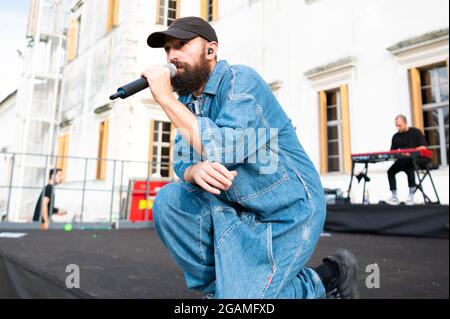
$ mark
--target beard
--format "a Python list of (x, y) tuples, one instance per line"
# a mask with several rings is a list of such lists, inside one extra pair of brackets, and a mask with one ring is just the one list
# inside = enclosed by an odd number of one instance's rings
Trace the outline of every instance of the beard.
[(171, 79), (171, 83), (174, 90), (179, 96), (187, 95), (196, 91), (205, 83), (209, 77), (210, 73), (210, 69), (208, 64), (206, 60), (206, 53), (201, 56), (200, 62), (196, 65), (191, 65), (181, 62), (176, 61), (172, 62), (177, 68), (183, 68), (182, 74), (178, 74)]

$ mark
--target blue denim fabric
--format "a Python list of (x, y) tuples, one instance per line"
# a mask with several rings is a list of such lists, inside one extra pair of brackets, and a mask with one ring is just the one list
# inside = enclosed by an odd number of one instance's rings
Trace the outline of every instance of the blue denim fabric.
[[(253, 69), (245, 66), (231, 66), (225, 61), (220, 61), (213, 71), (201, 96), (196, 99), (192, 96), (181, 96), (179, 100), (195, 114), (205, 152), (198, 155), (177, 133), (174, 150), (174, 169), (181, 181), (164, 186), (157, 195), (153, 209), (156, 230), (171, 254), (184, 271), (187, 287), (214, 294), (218, 298), (321, 298), (325, 296), (325, 289), (318, 276), (311, 268), (305, 267), (317, 244), (325, 221), (326, 209), (324, 194), (319, 175), (300, 143), (291, 122), (265, 82)], [(206, 159), (219, 162), (238, 173), (231, 188), (217, 196), (209, 193), (197, 186), (184, 181), (184, 170), (192, 164)], [(253, 135), (247, 131), (254, 127)]]

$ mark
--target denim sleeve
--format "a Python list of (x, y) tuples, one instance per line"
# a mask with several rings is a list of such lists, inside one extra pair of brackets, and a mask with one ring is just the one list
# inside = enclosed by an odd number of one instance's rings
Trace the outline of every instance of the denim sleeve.
[(213, 122), (210, 118), (204, 117), (197, 117), (197, 121), (203, 147), (203, 156), (210, 161), (217, 161), (229, 168), (238, 163), (242, 163), (247, 162), (256, 163), (258, 151), (264, 150), (268, 141), (274, 136), (273, 131), (268, 129), (269, 126), (265, 120), (261, 106), (253, 95), (246, 93), (242, 93), (229, 96), (223, 105), (220, 106), (220, 111), (217, 118)]
[(176, 162), (178, 163), (174, 163), (174, 170), (176, 174), (179, 178), (181, 181), (185, 181), (184, 176), (185, 171), (188, 167), (192, 165), (192, 163), (188, 163)]
[(184, 176), (185, 170), (190, 166), (194, 164), (202, 161), (200, 154), (195, 151), (192, 146), (187, 143), (178, 130), (174, 140), (173, 155), (173, 167), (176, 174), (180, 180), (185, 181)]
[(264, 129), (266, 127), (261, 107), (253, 96), (249, 94), (240, 94), (227, 99), (227, 101), (221, 105), (221, 110), (214, 121), (207, 117), (196, 117), (203, 148), (203, 153), (201, 157), (182, 137), (178, 132), (176, 136), (173, 150), (174, 154), (174, 171), (179, 178), (184, 181), (184, 173), (187, 168), (193, 164), (202, 160), (200, 159), (219, 162), (228, 168), (238, 163), (242, 163), (246, 161), (252, 162), (256, 162), (256, 154), (259, 149), (263, 148), (270, 138), (266, 136), (271, 131)]
[(193, 164), (192, 155), (193, 155), (193, 151), (192, 147), (185, 142), (181, 135), (177, 132), (174, 143), (173, 152), (173, 158), (174, 160), (173, 167), (176, 174), (180, 180), (185, 181), (184, 177), (184, 173), (187, 168)]

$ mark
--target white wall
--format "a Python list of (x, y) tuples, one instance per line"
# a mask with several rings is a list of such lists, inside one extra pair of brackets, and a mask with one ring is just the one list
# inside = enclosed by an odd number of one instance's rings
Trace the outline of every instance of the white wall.
[(10, 136), (14, 129), (15, 124), (17, 119), (16, 94), (5, 100), (0, 105), (0, 150), (4, 148), (9, 149), (12, 147), (13, 142)]
[[(12, 140), (10, 137), (12, 131), (13, 133), (16, 120), (17, 109), (16, 106), (16, 93), (14, 95), (3, 101), (0, 105), (0, 151), (11, 151), (12, 147)], [(9, 181), (10, 175), (11, 159), (9, 154), (0, 154), (0, 186), (5, 186), (9, 185), (10, 179)], [(8, 189), (4, 188), (0, 188), (0, 219), (3, 212), (6, 210), (7, 200), (9, 193)]]
[[(124, 164), (124, 176), (122, 186), (127, 187), (129, 178), (144, 178), (147, 174), (147, 165), (143, 162), (148, 161), (149, 149), (150, 119), (167, 120), (165, 113), (153, 102), (149, 89), (124, 100), (109, 101), (109, 96), (120, 86), (138, 78), (140, 74), (149, 64), (165, 64), (165, 51), (150, 49), (145, 42), (151, 32), (166, 28), (155, 24), (156, 12), (156, 2), (140, 0), (122, 0), (120, 6), (119, 25), (106, 35), (105, 29), (106, 19), (106, 1), (86, 1), (81, 10), (82, 20), (79, 56), (64, 67), (61, 103), (63, 118), (74, 120), (70, 127), (63, 129), (71, 133), (69, 144), (69, 155), (96, 158), (98, 149), (98, 132), (99, 122), (103, 119), (109, 119), (109, 133), (107, 157), (111, 159), (137, 161)], [(92, 221), (109, 218), (110, 202), (111, 193), (99, 191), (88, 191), (85, 196), (85, 218)], [(95, 180), (96, 163), (90, 159), (87, 172), (87, 189), (108, 190), (112, 188), (113, 162), (108, 162), (106, 180), (102, 181)], [(84, 161), (71, 158), (68, 164), (68, 178), (64, 186), (77, 188), (82, 186), (80, 182), (84, 175)], [(81, 210), (81, 194), (68, 191), (60, 191), (58, 197), (62, 205), (76, 212)], [(183, 1), (182, 15), (192, 15), (196, 9)], [(94, 113), (94, 109), (110, 103), (112, 110), (99, 115)], [(119, 185), (122, 170), (121, 161), (117, 161), (115, 185)], [(119, 205), (119, 194), (116, 193), (114, 201), (114, 213), (117, 214)], [(76, 196), (78, 202), (74, 202), (72, 196)]]
[[(230, 63), (251, 65), (269, 82), (279, 80), (283, 83), (278, 95), (281, 103), (295, 125), (301, 142), (318, 169), (320, 152), (317, 90), (303, 74), (307, 71), (350, 56), (355, 60), (354, 75), (349, 79), (350, 93), (351, 153), (382, 151), (389, 149), (392, 136), (396, 131), (393, 121), (396, 114), (403, 113), (411, 120), (408, 82), (406, 70), (387, 49), (397, 42), (442, 28), (448, 28), (448, 1), (442, 0), (425, 1), (417, 0), (412, 1), (402, 0), (398, 1), (316, 0), (307, 5), (305, 1), (287, 0), (282, 2), (274, 0), (236, 1), (229, 6), (235, 8), (227, 10), (228, 1), (221, 1), (221, 10), (229, 13), (214, 23), (220, 42), (219, 57), (227, 59)], [(371, 201), (376, 202), (389, 196), (386, 172), (391, 162), (370, 167), (370, 171), (375, 173), (370, 184)], [(448, 204), (448, 166), (433, 172), (441, 200)], [(323, 178), (324, 187), (347, 189), (349, 176), (345, 174), (326, 174)], [(399, 194), (406, 196), (407, 187), (405, 178), (398, 176)], [(355, 188), (355, 199), (361, 198)], [(427, 194), (432, 191), (427, 186)]]
[[(395, 1), (317, 0), (309, 3), (297, 0), (220, 0), (219, 5), (219, 19), (213, 23), (219, 38), (219, 58), (234, 64), (247, 64), (255, 68), (268, 82), (281, 81), (282, 85), (277, 94), (281, 103), (295, 125), (301, 142), (317, 167), (319, 166), (319, 128), (317, 90), (304, 74), (308, 70), (347, 57), (354, 57), (355, 63), (350, 83), (351, 152), (387, 150), (394, 130), (393, 119), (397, 113), (411, 114), (406, 71), (386, 48), (400, 41), (448, 26), (448, 0), (399, 0)], [(74, 121), (70, 130), (74, 131), (70, 141), (70, 155), (96, 157), (99, 117), (93, 113), (93, 109), (109, 102), (108, 97), (121, 85), (137, 78), (147, 65), (165, 63), (165, 55), (162, 49), (150, 49), (145, 42), (151, 32), (167, 28), (155, 24), (156, 6), (155, 1), (123, 0), (121, 4), (119, 26), (105, 36), (106, 1), (86, 1), (83, 16), (80, 56), (65, 67), (61, 102), (64, 112), (72, 109)], [(107, 115), (110, 119), (109, 158), (147, 161), (148, 157), (149, 119), (166, 119), (165, 113), (152, 102), (151, 93), (147, 90), (126, 100), (118, 100), (112, 103), (113, 109)], [(371, 168), (370, 196), (373, 203), (388, 196), (386, 171), (390, 163), (383, 163)], [(442, 201), (448, 203), (448, 167), (433, 173)], [(328, 174), (322, 178), (325, 187), (347, 189), (349, 176), (345, 174)], [(200, 15), (199, 0), (183, 0), (181, 16)], [(109, 202), (101, 200), (91, 207), (94, 212), (109, 209)], [(92, 181), (93, 186), (106, 186), (111, 184), (110, 170), (104, 183)], [(399, 177), (400, 194), (406, 193), (406, 178)], [(127, 177), (138, 177), (140, 169), (130, 168)], [(353, 198), (360, 199), (359, 189), (355, 189)], [(80, 167), (71, 174), (79, 175)]]

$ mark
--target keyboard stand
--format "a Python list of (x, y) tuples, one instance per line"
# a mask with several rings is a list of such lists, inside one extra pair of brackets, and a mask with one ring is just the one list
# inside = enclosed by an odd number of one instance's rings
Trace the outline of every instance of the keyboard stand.
[[(424, 168), (418, 165), (416, 160), (416, 156), (412, 156), (412, 159), (415, 171), (416, 174), (419, 182), (416, 186), (414, 192), (415, 193), (416, 193), (418, 189), (422, 194), (424, 199), (424, 203), (429, 204), (440, 204), (440, 200), (432, 178), (431, 173), (429, 167), (429, 161), (427, 158), (426, 164)], [(423, 189), (422, 184), (426, 177), (429, 177), (431, 183), (436, 197), (437, 201), (433, 202), (425, 193)], [(419, 174), (422, 173), (422, 176)]]
[[(415, 173), (417, 177), (418, 183), (415, 188), (414, 193), (418, 191), (422, 193), (424, 200), (424, 204), (440, 204), (440, 200), (433, 180), (431, 174), (429, 167), (429, 160), (428, 158), (424, 168), (419, 166), (417, 162), (417, 156), (411, 156), (414, 167)], [(362, 178), (364, 178), (363, 191), (362, 203), (365, 203), (366, 197), (366, 183), (370, 181), (370, 179), (368, 176), (368, 164), (372, 161), (368, 160), (369, 161), (362, 161), (352, 162), (352, 168), (348, 190), (347, 195), (347, 201), (350, 202), (350, 192), (352, 188), (353, 178), (356, 177), (359, 183)], [(422, 186), (424, 180), (428, 177), (432, 185), (437, 201), (432, 201), (429, 197), (425, 192)], [(361, 173), (356, 176), (354, 170), (355, 172), (355, 164), (359, 164), (364, 164), (364, 169)]]
[[(363, 162), (356, 162), (352, 161), (352, 169), (351, 174), (350, 181), (347, 193), (347, 201), (350, 202), (350, 194), (354, 177), (356, 177), (358, 181), (358, 183), (364, 178), (362, 203), (364, 204), (366, 199), (366, 194), (365, 189), (366, 191), (366, 184), (371, 180), (368, 176), (368, 167), (369, 161)], [(358, 164), (356, 163), (364, 164), (364, 168), (363, 172), (362, 172), (356, 176), (355, 176), (354, 172), (355, 168), (355, 164)]]

